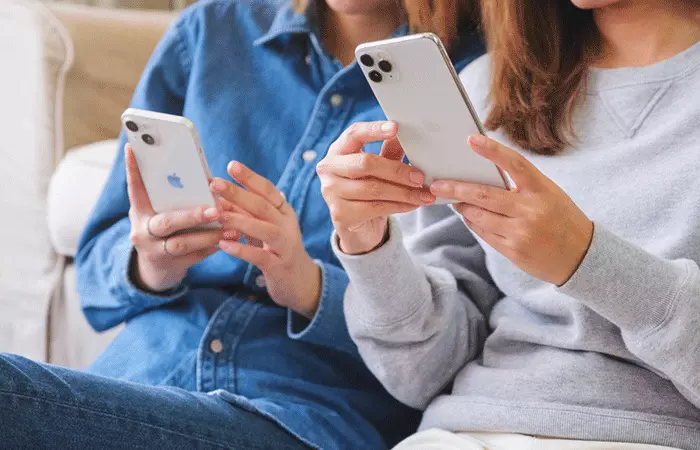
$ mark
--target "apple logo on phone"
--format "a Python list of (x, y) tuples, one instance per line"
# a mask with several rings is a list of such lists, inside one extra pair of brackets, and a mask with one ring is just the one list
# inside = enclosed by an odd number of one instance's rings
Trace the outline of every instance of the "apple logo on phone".
[(180, 177), (173, 173), (172, 175), (168, 175), (167, 179), (170, 185), (176, 188), (182, 189), (184, 186), (182, 182)]

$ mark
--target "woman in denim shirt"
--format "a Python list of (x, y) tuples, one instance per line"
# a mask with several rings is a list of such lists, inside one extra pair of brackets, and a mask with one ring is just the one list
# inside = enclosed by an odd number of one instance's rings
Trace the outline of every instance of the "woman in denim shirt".
[[(86, 373), (35, 363), (16, 356), (0, 355), (0, 441), (9, 448), (43, 447), (120, 448), (188, 448), (192, 447), (265, 448), (381, 448), (392, 445), (417, 427), (418, 413), (391, 398), (365, 367), (344, 323), (342, 302), (348, 279), (333, 255), (329, 240), (332, 228), (314, 168), (331, 144), (350, 123), (384, 118), (352, 54), (359, 42), (405, 34), (409, 25), (439, 33), (448, 44), (458, 70), (483, 51), (468, 19), (477, 15), (468, 2), (438, 1), (433, 14), (423, 14), (430, 1), (412, 0), (405, 10), (394, 0), (333, 0), (293, 6), (275, 0), (203, 1), (184, 12), (160, 42), (134, 95), (133, 107), (187, 116), (196, 124), (213, 174), (212, 190), (223, 198), (221, 210), (197, 210), (155, 215), (151, 208), (130, 149), (119, 153), (111, 175), (80, 242), (77, 260), (79, 290), (86, 318), (97, 331), (125, 322), (127, 326)], [(224, 231), (172, 233), (209, 221), (224, 222)]]

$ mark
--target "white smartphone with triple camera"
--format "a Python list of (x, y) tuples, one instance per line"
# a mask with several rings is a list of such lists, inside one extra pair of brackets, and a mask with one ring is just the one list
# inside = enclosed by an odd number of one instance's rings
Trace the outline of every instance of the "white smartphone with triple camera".
[[(210, 172), (195, 126), (189, 119), (179, 116), (130, 108), (122, 114), (122, 122), (127, 138), (133, 149), (143, 181), (152, 205), (156, 213), (195, 208), (196, 206), (216, 207), (216, 199), (209, 187)], [(218, 224), (208, 224), (207, 228), (218, 227)]]
[[(408, 36), (366, 43), (358, 46), (355, 51), (356, 58), (374, 94), (388, 119), (398, 124), (398, 139), (403, 148), (410, 163), (425, 173), (427, 186), (436, 179), (470, 182), (508, 188), (507, 175), (494, 164), (471, 150), (467, 142), (469, 136), (478, 133), (485, 134), (484, 129), (454, 68), (444, 47), (437, 36), (431, 33), (422, 33)], [(443, 199), (438, 199), (438, 203), (449, 203)]]

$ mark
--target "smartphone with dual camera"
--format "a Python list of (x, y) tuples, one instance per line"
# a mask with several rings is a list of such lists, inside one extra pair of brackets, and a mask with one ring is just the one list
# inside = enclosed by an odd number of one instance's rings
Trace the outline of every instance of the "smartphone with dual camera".
[[(484, 128), (479, 119), (441, 41), (433, 33), (422, 33), (408, 36), (366, 43), (357, 47), (355, 51), (356, 58), (374, 94), (388, 119), (398, 123), (398, 139), (412, 165), (424, 172), (427, 186), (435, 179), (453, 180), (485, 184), (505, 188), (509, 187), (507, 174), (503, 172), (494, 164), (471, 150), (467, 142), (469, 136), (478, 133), (485, 134)], [(446, 199), (438, 199), (437, 203), (447, 203)]]
[[(198, 206), (216, 207), (216, 199), (209, 187), (211, 174), (195, 126), (190, 120), (184, 117), (130, 108), (123, 113), (121, 119), (128, 141), (132, 147), (149, 198), (156, 213), (191, 209)], [(216, 228), (221, 226), (217, 224), (207, 224), (206, 228)]]

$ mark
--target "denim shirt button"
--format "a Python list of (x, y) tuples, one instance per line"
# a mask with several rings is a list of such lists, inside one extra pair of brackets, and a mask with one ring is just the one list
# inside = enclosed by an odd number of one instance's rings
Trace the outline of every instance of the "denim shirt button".
[(221, 353), (223, 349), (223, 344), (221, 340), (219, 339), (215, 339), (211, 341), (209, 346), (210, 350), (214, 353)]
[(330, 102), (333, 107), (339, 107), (343, 102), (343, 97), (339, 94), (333, 94), (330, 98)]
[(264, 276), (262, 275), (258, 275), (255, 279), (255, 283), (257, 287), (264, 288), (266, 285), (266, 281)]
[(302, 153), (302, 159), (307, 162), (313, 161), (315, 160), (317, 156), (317, 152), (313, 150), (307, 150)]

